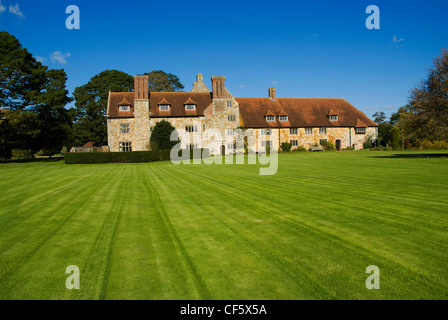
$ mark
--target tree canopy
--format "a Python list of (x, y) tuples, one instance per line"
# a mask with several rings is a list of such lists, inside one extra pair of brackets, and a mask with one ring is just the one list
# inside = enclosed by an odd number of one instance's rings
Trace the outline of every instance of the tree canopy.
[(179, 91), (185, 88), (176, 75), (169, 73), (167, 73), (161, 70), (154, 70), (148, 73), (145, 73), (145, 75), (148, 75), (148, 84), (150, 92), (170, 92)]
[(106, 115), (109, 90), (113, 92), (131, 92), (134, 88), (134, 80), (132, 76), (124, 72), (116, 70), (106, 70), (91, 78), (88, 83), (76, 88), (74, 92), (75, 102), (73, 134), (73, 144), (81, 146), (90, 141), (100, 144), (107, 144), (107, 120)]
[(386, 119), (387, 118), (385, 113), (383, 112), (375, 112), (377, 113), (373, 114), (373, 121), (378, 124), (379, 124), (383, 123)]
[(440, 55), (434, 59), (433, 64), (428, 73), (427, 78), (422, 81), (417, 87), (412, 90), (409, 105), (400, 110), (398, 124), (405, 138), (413, 145), (420, 145), (424, 140), (433, 141), (448, 141), (448, 50), (443, 49)]
[(0, 150), (2, 159), (9, 158), (12, 148), (29, 150), (33, 155), (36, 151), (45, 150), (52, 154), (61, 150), (69, 135), (70, 119), (65, 105), (71, 100), (66, 89), (67, 76), (64, 70), (49, 69), (36, 60), (28, 50), (22, 47), (19, 41), (13, 36), (3, 30), (0, 34), (0, 105), (1, 109), (0, 132)]
[(44, 80), (47, 67), (38, 62), (27, 49), (23, 48), (17, 38), (2, 30), (0, 33), (0, 106), (12, 110), (27, 108), (33, 104), (35, 99), (44, 88)]

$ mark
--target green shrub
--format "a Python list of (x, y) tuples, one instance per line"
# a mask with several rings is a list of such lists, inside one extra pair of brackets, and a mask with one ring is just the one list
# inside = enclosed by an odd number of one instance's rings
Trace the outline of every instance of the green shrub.
[(447, 150), (448, 148), (448, 142), (444, 141), (434, 141), (434, 148), (437, 150)]
[(422, 142), (421, 147), (424, 150), (429, 150), (434, 149), (434, 143), (433, 143), (430, 141), (425, 140), (425, 141)]
[(391, 149), (387, 147), (379, 146), (378, 147), (374, 147), (369, 149), (371, 151), (390, 151)]
[(334, 151), (335, 149), (335, 147), (333, 143), (329, 141), (322, 141), (321, 146), (325, 149), (323, 150), (330, 151)]
[(426, 141), (423, 141), (421, 145), (421, 149), (426, 150), (447, 150), (448, 148), (448, 142), (444, 141), (435, 141), (433, 142), (425, 140)]
[(170, 141), (171, 133), (176, 130), (169, 121), (163, 120), (158, 122), (157, 122), (151, 134), (150, 144), (151, 150), (171, 150), (179, 141)]
[(271, 149), (270, 145), (266, 145), (265, 150), (267, 154), (270, 154), (271, 150)]
[(356, 150), (352, 147), (349, 146), (343, 149), (341, 150), (344, 151), (349, 151)]
[(32, 153), (28, 150), (18, 149), (13, 149), (12, 152), (12, 159), (16, 160), (19, 159), (32, 159), (33, 157)]
[[(93, 152), (65, 153), (65, 164), (82, 164), (105, 163), (137, 163), (141, 162), (164, 161), (170, 160), (171, 150), (157, 150), (153, 151), (121, 152)], [(203, 158), (209, 157), (209, 149), (198, 149)], [(196, 155), (195, 149), (190, 149), (190, 159), (193, 159)]]
[(306, 152), (307, 150), (306, 148), (302, 146), (299, 146), (295, 149), (292, 150), (295, 152)]
[(401, 145), (401, 133), (400, 129), (396, 126), (394, 126), (391, 130), (391, 143), (392, 149), (397, 150)]
[(282, 151), (287, 152), (291, 151), (292, 145), (291, 143), (287, 142), (283, 142), (282, 141), (281, 146)]

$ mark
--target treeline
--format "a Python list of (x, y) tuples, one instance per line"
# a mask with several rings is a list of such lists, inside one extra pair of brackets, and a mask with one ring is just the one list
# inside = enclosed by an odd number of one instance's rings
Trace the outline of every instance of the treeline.
[[(108, 91), (116, 91), (131, 92), (134, 88), (133, 76), (119, 70), (106, 70), (91, 78), (89, 82), (75, 89), (72, 98), (66, 88), (67, 75), (63, 69), (50, 69), (35, 59), (31, 53), (21, 45), (19, 41), (12, 35), (2, 30), (0, 34), (0, 161), (10, 159), (14, 153), (16, 157), (32, 157), (37, 154), (50, 156), (68, 150), (73, 146), (82, 146), (86, 143), (91, 141), (98, 145), (107, 145), (107, 123), (106, 114)], [(143, 73), (149, 76), (149, 91), (178, 91), (184, 88), (178, 77), (160, 70)], [(72, 108), (66, 108), (72, 101), (76, 102)]]
[(422, 80), (418, 86), (411, 90), (411, 94), (407, 105), (400, 107), (397, 112), (392, 114), (388, 120), (383, 112), (378, 112), (373, 115), (375, 122), (379, 124), (379, 134), (378, 145), (386, 147), (412, 149), (448, 149), (448, 50), (443, 49), (440, 55), (434, 59), (432, 67), (429, 70), (426, 79)]

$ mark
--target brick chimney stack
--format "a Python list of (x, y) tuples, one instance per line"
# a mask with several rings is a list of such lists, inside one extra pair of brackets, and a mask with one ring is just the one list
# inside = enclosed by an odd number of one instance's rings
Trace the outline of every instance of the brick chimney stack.
[(134, 87), (135, 99), (147, 99), (149, 98), (148, 93), (148, 76), (146, 75), (137, 75), (135, 76), (134, 77)]
[(276, 88), (269, 88), (268, 90), (269, 94), (269, 98), (274, 101), (276, 100)]
[(225, 77), (223, 76), (213, 76), (212, 79), (212, 88), (213, 98), (221, 99), (225, 98)]

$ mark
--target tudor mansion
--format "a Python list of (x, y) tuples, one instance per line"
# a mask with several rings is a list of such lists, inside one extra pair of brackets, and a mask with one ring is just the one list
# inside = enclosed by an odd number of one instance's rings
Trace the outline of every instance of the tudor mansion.
[(363, 113), (344, 99), (304, 98), (277, 98), (275, 88), (268, 89), (268, 97), (254, 98), (236, 98), (225, 88), (225, 77), (211, 77), (211, 92), (204, 82), (202, 74), (198, 74), (190, 92), (148, 92), (148, 77), (144, 75), (135, 76), (135, 92), (109, 92), (107, 111), (108, 145), (110, 152), (129, 151), (142, 151), (149, 150), (151, 132), (158, 121), (167, 120), (176, 128), (183, 148), (209, 148), (212, 154), (226, 154), (238, 151), (234, 142), (236, 129), (242, 129), (247, 137), (248, 151), (264, 151), (268, 144), (272, 150), (278, 150), (282, 142), (290, 142), (294, 148), (300, 146), (307, 148), (320, 145), (325, 141), (331, 141), (338, 150), (348, 147), (361, 150), (366, 139), (376, 139), (378, 135), (378, 126)]

